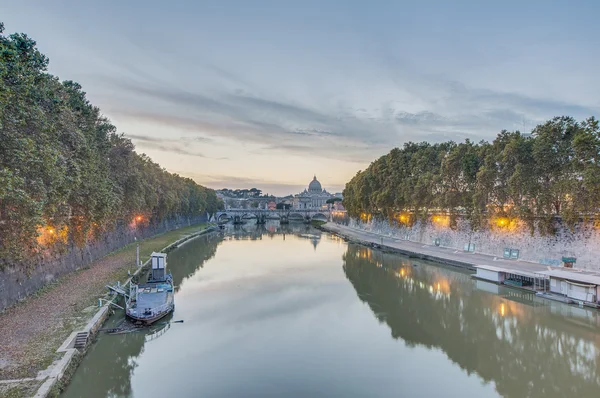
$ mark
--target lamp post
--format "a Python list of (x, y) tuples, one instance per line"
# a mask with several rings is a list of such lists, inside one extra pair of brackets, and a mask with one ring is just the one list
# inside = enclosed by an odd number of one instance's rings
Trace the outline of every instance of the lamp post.
[(139, 253), (139, 242), (137, 242), (137, 237), (134, 237), (134, 239), (136, 242), (136, 266), (137, 268), (140, 264)]

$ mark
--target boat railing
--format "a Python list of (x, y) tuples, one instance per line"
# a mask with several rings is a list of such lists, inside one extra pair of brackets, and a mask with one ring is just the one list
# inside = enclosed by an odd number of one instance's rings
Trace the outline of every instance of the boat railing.
[(142, 311), (142, 315), (147, 316), (152, 316), (157, 315), (164, 312), (172, 310), (171, 309), (173, 304), (171, 303), (167, 303), (160, 306), (152, 308), (150, 308), (150, 314), (145, 314), (145, 309), (137, 309)]

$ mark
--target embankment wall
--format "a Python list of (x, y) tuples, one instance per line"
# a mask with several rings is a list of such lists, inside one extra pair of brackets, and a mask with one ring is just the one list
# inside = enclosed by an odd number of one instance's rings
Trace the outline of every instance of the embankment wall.
[(529, 228), (523, 224), (515, 224), (508, 228), (493, 228), (472, 232), (467, 220), (459, 220), (456, 230), (444, 225), (437, 225), (433, 222), (417, 222), (411, 227), (399, 225), (391, 225), (386, 221), (378, 221), (362, 222), (351, 218), (349, 226), (395, 238), (432, 245), (439, 238), (439, 246), (451, 248), (462, 251), (469, 242), (475, 246), (473, 251), (503, 258), (505, 248), (518, 250), (520, 259), (551, 266), (561, 266), (563, 257), (576, 257), (575, 268), (579, 268), (600, 271), (600, 230), (592, 224), (581, 223), (572, 229), (557, 224), (555, 235), (543, 235), (536, 231), (532, 234)]

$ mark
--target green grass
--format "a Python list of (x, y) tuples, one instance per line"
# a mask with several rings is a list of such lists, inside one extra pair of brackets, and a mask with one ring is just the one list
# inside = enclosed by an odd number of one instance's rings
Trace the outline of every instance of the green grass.
[[(140, 241), (140, 258), (142, 261), (148, 258), (153, 251), (159, 251), (171, 243), (185, 236), (206, 229), (207, 223), (203, 223), (171, 231)], [(135, 265), (136, 253), (136, 247), (137, 243), (134, 242), (120, 249), (109, 254), (104, 257), (113, 257), (121, 259), (126, 262), (130, 262), (133, 267)]]
[(31, 381), (29, 382), (22, 382), (15, 385), (0, 385), (0, 396), (4, 398), (25, 398), (33, 396), (36, 392), (42, 382), (40, 381)]

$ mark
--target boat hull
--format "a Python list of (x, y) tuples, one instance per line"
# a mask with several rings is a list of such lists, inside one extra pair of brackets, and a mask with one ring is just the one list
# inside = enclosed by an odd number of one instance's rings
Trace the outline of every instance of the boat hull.
[(129, 318), (135, 322), (140, 322), (145, 325), (150, 325), (154, 323), (168, 315), (173, 312), (174, 308), (174, 305), (168, 310), (160, 313), (149, 317), (138, 316), (128, 313), (126, 314), (128, 318)]

